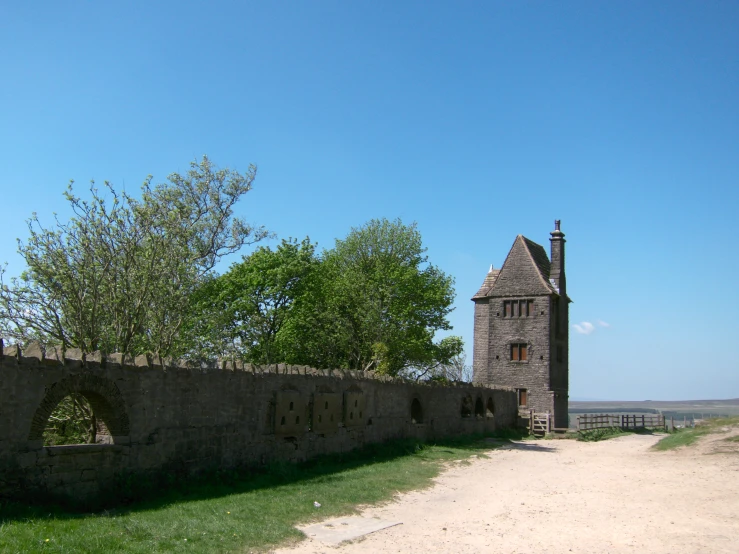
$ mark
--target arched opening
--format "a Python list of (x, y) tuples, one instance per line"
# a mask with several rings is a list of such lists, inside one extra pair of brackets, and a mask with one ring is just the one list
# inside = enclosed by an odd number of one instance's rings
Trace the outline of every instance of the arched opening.
[(483, 418), (484, 416), (484, 407), (483, 402), (481, 397), (477, 397), (475, 404), (475, 417), (478, 418)]
[(44, 446), (56, 446), (78, 444), (109, 444), (113, 442), (110, 432), (104, 422), (96, 416), (95, 412), (87, 398), (81, 393), (72, 393), (61, 400), (49, 417), (43, 433), (43, 440)]
[(416, 398), (414, 398), (411, 405), (411, 419), (412, 423), (417, 424), (423, 423), (423, 414), (422, 407), (420, 401)]
[(462, 397), (461, 408), (461, 418), (468, 418), (472, 417), (472, 413), (473, 405), (472, 399), (470, 395)]
[(111, 443), (129, 435), (129, 422), (123, 398), (117, 386), (109, 380), (90, 374), (80, 374), (68, 377), (52, 385), (34, 414), (28, 438), (29, 441), (43, 441), (49, 446), (68, 444)]
[(494, 416), (494, 405), (492, 397), (489, 397), (487, 401), (486, 410), (486, 417), (491, 418), (495, 417)]

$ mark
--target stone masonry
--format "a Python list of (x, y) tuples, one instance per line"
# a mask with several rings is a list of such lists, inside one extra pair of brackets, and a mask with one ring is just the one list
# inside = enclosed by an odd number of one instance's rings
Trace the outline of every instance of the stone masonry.
[(568, 423), (568, 317), (570, 300), (566, 292), (564, 235), (560, 229), (560, 221), (555, 221), (555, 229), (551, 234), (551, 262), (543, 247), (521, 235), (517, 236), (503, 266), (498, 270), (491, 268), (478, 292), (472, 299), (475, 303), (473, 360), (474, 382), (482, 384), (494, 383), (514, 388), (517, 392), (519, 410), (523, 415), (530, 410), (553, 414), (554, 428), (566, 428)]
[[(225, 362), (212, 367), (171, 366), (145, 356), (124, 360), (121, 355), (102, 356), (42, 349), (37, 344), (22, 352), (15, 346), (0, 349), (0, 496), (20, 496), (31, 491), (83, 500), (96, 496), (119, 475), (175, 470), (180, 474), (193, 474), (202, 470), (261, 465), (275, 460), (300, 461), (322, 454), (342, 452), (368, 444), (400, 438), (434, 439), (483, 432), (516, 425), (516, 393), (510, 388), (481, 385), (420, 383), (344, 370), (317, 370), (301, 366), (276, 365), (261, 367)], [(60, 400), (74, 391), (85, 396), (108, 432), (101, 444), (44, 447), (42, 437), (48, 418)]]

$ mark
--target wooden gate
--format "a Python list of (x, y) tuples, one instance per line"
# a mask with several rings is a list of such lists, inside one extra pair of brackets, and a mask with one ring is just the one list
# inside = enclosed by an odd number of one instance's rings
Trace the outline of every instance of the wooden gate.
[(550, 433), (552, 429), (552, 425), (551, 414), (547, 413), (535, 413), (530, 410), (529, 419), (529, 430), (531, 434), (538, 435), (544, 435)]

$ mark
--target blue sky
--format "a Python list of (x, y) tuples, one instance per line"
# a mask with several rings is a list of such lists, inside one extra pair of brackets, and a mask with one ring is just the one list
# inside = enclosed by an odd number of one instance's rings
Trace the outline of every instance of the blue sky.
[(518, 233), (548, 247), (555, 217), (567, 236), (567, 272), (572, 322), (588, 335), (571, 328), (571, 397), (614, 399), (739, 398), (739, 292), (735, 234), (739, 185), (739, 2), (693, 2), (403, 2), (180, 2), (4, 2), (0, 11), (0, 190), (4, 210), (0, 222), (0, 256), (12, 276), (23, 269), (14, 238), (26, 236), (25, 220), (35, 211), (48, 224), (54, 212), (67, 213), (61, 193), (71, 178), (82, 192), (91, 178), (134, 192), (149, 173), (157, 183), (205, 153), (217, 164), (245, 170), (250, 162), (259, 166), (255, 188), (238, 207), (240, 215), (285, 237), (309, 237), (324, 248), (373, 217), (417, 221), (431, 261), (456, 278), (457, 302), (451, 321), (471, 351), (473, 305), (470, 301), (492, 263), (499, 268)]

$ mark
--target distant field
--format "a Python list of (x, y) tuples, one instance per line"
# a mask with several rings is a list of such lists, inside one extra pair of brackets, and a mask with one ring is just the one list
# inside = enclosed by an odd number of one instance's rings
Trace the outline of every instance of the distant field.
[(739, 399), (714, 400), (666, 401), (569, 401), (570, 427), (576, 427), (576, 417), (581, 414), (588, 413), (627, 413), (631, 414), (650, 413), (661, 413), (668, 418), (673, 417), (676, 421), (685, 419), (692, 420), (719, 417), (739, 416)]

